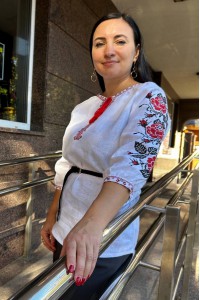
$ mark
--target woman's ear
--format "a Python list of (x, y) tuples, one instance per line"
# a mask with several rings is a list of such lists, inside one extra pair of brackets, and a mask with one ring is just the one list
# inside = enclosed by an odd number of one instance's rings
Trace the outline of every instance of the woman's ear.
[(138, 44), (136, 48), (136, 51), (133, 61), (135, 64), (139, 56), (140, 52), (140, 45)]

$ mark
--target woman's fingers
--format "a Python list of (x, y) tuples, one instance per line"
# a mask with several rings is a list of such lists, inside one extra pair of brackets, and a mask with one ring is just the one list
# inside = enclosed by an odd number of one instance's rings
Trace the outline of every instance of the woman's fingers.
[(84, 274), (83, 276), (86, 281), (91, 274), (91, 266), (92, 266), (95, 259), (94, 254), (93, 248), (92, 248), (90, 244), (88, 248), (87, 246), (87, 251), (86, 258), (85, 267)]
[(73, 273), (75, 272), (76, 264), (76, 242), (73, 240), (70, 241), (68, 238), (65, 238), (61, 252), (60, 257), (66, 256), (65, 264), (67, 272), (68, 273)]
[(98, 256), (100, 244), (102, 237), (103, 232), (100, 228), (96, 222), (86, 220), (81, 220), (69, 233), (64, 240), (63, 247), (61, 252), (61, 256), (66, 256), (66, 267), (68, 273), (73, 273), (74, 279), (77, 286), (83, 285), (88, 278), (92, 273), (95, 267)]
[(56, 250), (55, 247), (55, 239), (53, 235), (52, 234), (52, 229), (56, 221), (56, 214), (48, 214), (48, 216), (46, 220), (43, 225), (42, 229), (41, 230), (41, 240), (45, 247), (51, 251), (54, 252)]
[(83, 237), (83, 236), (79, 239), (77, 240), (73, 239), (71, 235), (65, 239), (61, 253), (61, 257), (62, 256), (66, 255), (66, 264), (67, 272), (69, 273), (73, 273), (75, 282), (77, 286), (82, 286), (91, 275), (95, 267), (98, 256), (100, 242), (95, 238), (96, 239), (88, 239), (88, 235), (87, 237)]
[(55, 245), (55, 239), (53, 235), (51, 233), (50, 235), (50, 239), (51, 247), (52, 251), (55, 251), (56, 250)]
[[(86, 256), (87, 254), (86, 243), (83, 241), (77, 244), (76, 259), (76, 266), (75, 270), (74, 279), (76, 283), (77, 286), (79, 286), (83, 284), (86, 280), (84, 276), (86, 261)], [(70, 257), (68, 260), (70, 264)]]
[(53, 252), (56, 250), (54, 249), (56, 248), (52, 247), (51, 243), (52, 242), (47, 239), (43, 239), (42, 241), (44, 246), (49, 250)]
[(43, 236), (41, 240), (44, 246), (51, 251), (55, 251), (52, 249), (52, 247), (50, 239), (45, 236)]
[(98, 259), (100, 244), (100, 240), (99, 242), (94, 244), (93, 253), (93, 261), (92, 261), (90, 270), (88, 276), (90, 277), (92, 274), (96, 265), (97, 259)]
[(42, 228), (41, 233), (41, 240), (45, 247), (49, 250), (53, 252), (55, 251), (55, 239), (51, 233), (47, 230), (44, 229), (46, 228)]

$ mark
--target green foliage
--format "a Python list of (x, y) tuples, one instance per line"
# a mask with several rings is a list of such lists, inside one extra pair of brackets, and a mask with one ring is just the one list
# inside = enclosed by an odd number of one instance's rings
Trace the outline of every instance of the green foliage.
[(0, 87), (0, 95), (7, 95), (8, 94), (8, 90), (5, 88)]

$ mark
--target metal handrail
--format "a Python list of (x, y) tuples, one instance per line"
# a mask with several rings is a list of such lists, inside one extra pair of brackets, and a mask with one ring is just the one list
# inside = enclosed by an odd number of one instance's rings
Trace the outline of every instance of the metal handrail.
[(13, 186), (6, 188), (0, 190), (0, 196), (4, 196), (11, 193), (26, 189), (36, 186), (44, 184), (48, 182), (49, 181), (53, 180), (55, 176), (53, 175), (51, 176), (47, 176), (46, 178), (34, 180), (32, 181), (23, 183), (20, 185)]
[[(25, 163), (30, 163), (38, 161), (43, 160), (58, 158), (62, 156), (62, 150), (61, 152), (60, 150), (53, 153), (49, 153), (44, 155), (34, 156), (27, 157), (10, 160), (1, 161), (0, 163), (0, 167), (4, 167), (17, 165)], [(8, 187), (0, 190), (0, 196), (4, 196), (8, 194), (22, 190), (28, 189), (32, 187), (44, 184), (54, 179), (54, 175), (50, 176), (48, 176), (44, 178), (34, 180), (23, 183), (19, 185)]]
[(49, 153), (44, 155), (34, 156), (19, 158), (11, 160), (7, 160), (3, 161), (0, 162), (0, 167), (11, 166), (29, 162), (33, 162), (36, 161), (49, 159), (61, 157), (62, 153), (62, 151), (58, 150), (60, 151), (52, 152), (54, 153)]
[[(29, 173), (29, 180), (32, 180), (24, 183), (4, 188), (0, 190), (0, 197), (19, 191), (27, 189), (30, 189), (29, 197), (26, 203), (26, 224), (19, 226), (12, 227), (12, 230), (19, 230), (21, 231), (25, 229), (24, 242), (24, 258), (28, 259), (30, 257), (31, 253), (32, 228), (34, 222), (32, 218), (33, 211), (32, 194), (32, 188), (36, 186), (42, 185), (54, 180), (54, 175), (43, 177), (45, 178), (34, 179), (37, 172), (35, 169), (34, 164), (35, 162), (58, 158), (62, 156), (62, 152), (60, 150), (55, 152), (42, 155), (30, 155), (29, 157), (25, 157), (11, 160), (0, 161), (0, 167), (5, 167), (16, 166), (16, 165), (28, 163)], [(41, 221), (41, 223), (45, 220)]]
[[(165, 175), (142, 193), (139, 202), (132, 208), (126, 212), (110, 223), (104, 232), (103, 239), (100, 249), (100, 254), (104, 251), (121, 232), (142, 212), (153, 199), (160, 194), (161, 190), (173, 180), (177, 175), (183, 169), (190, 164), (193, 159), (198, 153), (196, 150), (195, 152), (184, 159), (180, 164), (167, 174)], [(74, 282), (71, 274), (66, 275), (65, 266), (65, 258), (63, 257), (53, 264), (17, 293), (10, 298), (10, 300), (22, 299), (26, 299), (31, 298), (32, 300), (37, 299), (41, 299), (45, 295), (46, 299), (56, 299), (66, 291)]]
[[(54, 179), (54, 175), (50, 176), (48, 176), (42, 179), (33, 180), (28, 182), (23, 183), (20, 185), (18, 185), (6, 188), (0, 190), (0, 196), (2, 196), (18, 191), (30, 188), (39, 185), (43, 184)], [(56, 158), (60, 157), (62, 153), (61, 151), (57, 151), (57, 152), (51, 154), (47, 154), (42, 156), (37, 156), (21, 158), (15, 160), (11, 160), (0, 162), (0, 167), (3, 166), (8, 166), (20, 164), (27, 162), (29, 162), (47, 159), (52, 158)], [(191, 156), (187, 157), (175, 168), (163, 177), (162, 178), (164, 184), (169, 184), (170, 177), (171, 177), (176, 168), (178, 168), (176, 172), (171, 180), (180, 172), (180, 169), (182, 169), (190, 163), (187, 163), (188, 159), (192, 160), (198, 153), (198, 151), (195, 151)], [(156, 186), (154, 190), (157, 191), (158, 185), (159, 185), (159, 181), (157, 181), (153, 186), (157, 185)], [(151, 200), (154, 196), (154, 194), (152, 194), (150, 198), (149, 200)], [(140, 201), (141, 199), (143, 194), (141, 194)], [(161, 186), (162, 190), (163, 186)], [(146, 189), (145, 192), (147, 191)]]
[[(115, 287), (115, 289), (111, 292), (110, 293), (108, 298), (106, 299), (109, 300), (114, 299), (118, 297), (121, 293), (125, 285), (136, 270), (139, 265), (144, 265), (143, 261), (141, 264), (141, 259), (143, 258), (146, 253), (146, 249), (152, 244), (154, 240), (151, 236), (156, 237), (160, 231), (163, 227), (165, 219), (165, 216), (161, 213), (158, 218), (156, 220), (149, 232), (138, 242), (137, 250), (137, 254), (133, 257), (124, 273), (122, 275)], [(164, 209), (166, 212), (166, 207), (169, 205), (173, 205), (173, 206), (177, 204), (180, 196), (183, 192), (183, 190), (189, 183), (193, 176), (193, 174), (190, 174), (183, 182), (181, 186), (171, 198), (166, 205)], [(158, 271), (160, 270), (160, 267), (154, 265), (154, 269)], [(150, 267), (147, 264), (146, 267)], [(156, 208), (155, 206), (155, 210), (156, 212)]]

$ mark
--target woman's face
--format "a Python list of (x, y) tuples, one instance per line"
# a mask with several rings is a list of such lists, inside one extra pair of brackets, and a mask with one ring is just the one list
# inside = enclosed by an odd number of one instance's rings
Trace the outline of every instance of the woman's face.
[(92, 56), (95, 70), (104, 78), (104, 81), (109, 80), (130, 78), (130, 75), (132, 64), (136, 61), (140, 51), (136, 48), (134, 40), (133, 31), (129, 24), (122, 19), (112, 19), (102, 22), (96, 29), (93, 37)]

